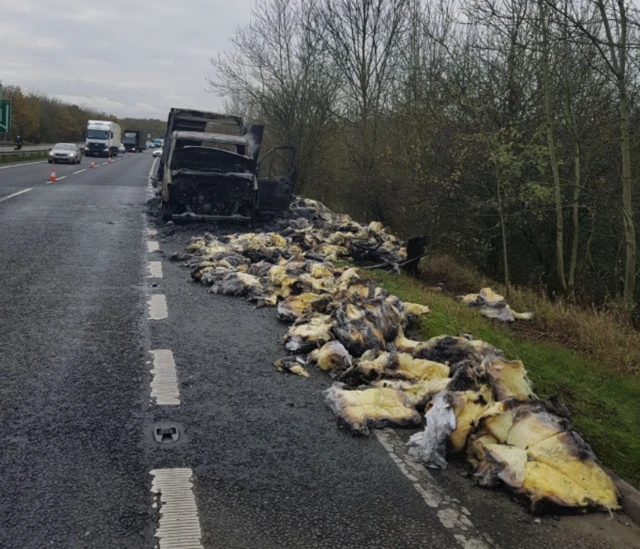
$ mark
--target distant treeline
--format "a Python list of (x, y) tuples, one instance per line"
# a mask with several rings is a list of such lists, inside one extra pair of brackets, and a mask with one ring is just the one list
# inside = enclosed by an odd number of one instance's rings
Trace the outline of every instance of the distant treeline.
[[(136, 129), (151, 134), (153, 138), (164, 137), (166, 129), (166, 121), (150, 119), (125, 118), (121, 119), (109, 114), (93, 109), (72, 104), (68, 104), (39, 92), (25, 92), (18, 86), (4, 86), (3, 91), (3, 98), (12, 100), (12, 128), (7, 140), (12, 141), (18, 134), (25, 142), (34, 143), (73, 142), (80, 142), (84, 140), (84, 133), (89, 119), (107, 120), (114, 121), (121, 125), (122, 129)], [(0, 132), (0, 138), (5, 136)]]

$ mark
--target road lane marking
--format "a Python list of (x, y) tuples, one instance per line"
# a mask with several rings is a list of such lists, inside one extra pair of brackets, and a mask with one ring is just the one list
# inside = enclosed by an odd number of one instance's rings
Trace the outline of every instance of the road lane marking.
[(161, 279), (163, 278), (162, 263), (159, 261), (152, 261), (148, 263), (148, 268), (149, 272), (147, 276), (149, 278), (154, 278)]
[(157, 229), (153, 228), (147, 228), (147, 235), (150, 236), (156, 236), (158, 233)]
[(153, 240), (149, 240), (148, 242), (147, 240), (147, 251), (150, 253), (154, 252), (159, 251), (160, 247), (159, 246), (159, 242)]
[(55, 181), (48, 180), (44, 183), (47, 184), (51, 184), (51, 183), (59, 181), (64, 179), (68, 176), (59, 176), (61, 177), (56, 177)]
[(48, 162), (46, 161), (39, 161), (37, 162), (25, 163), (21, 163), (13, 165), (8, 166), (0, 167), (0, 170), (14, 168), (18, 167), (29, 166), (44, 163)]
[(104, 162), (100, 165), (104, 165), (108, 163), (109, 162)]
[(174, 468), (172, 469), (155, 469), (150, 472), (153, 478), (151, 491), (154, 495), (154, 508), (157, 503), (160, 516), (159, 522), (154, 536), (159, 539), (159, 549), (203, 549), (201, 541), (202, 536), (197, 507), (193, 490), (193, 471), (189, 468)]
[(478, 549), (498, 549), (497, 544), (486, 534), (481, 533), (470, 520), (470, 513), (457, 499), (449, 497), (424, 466), (407, 453), (405, 444), (392, 429), (374, 430), (376, 437), (405, 477), (409, 480), (428, 507), (437, 510), (436, 515), (440, 523), (452, 533), (459, 546), (465, 549), (469, 548)]
[(163, 349), (158, 350), (151, 350), (150, 352), (153, 356), (153, 367), (151, 371), (153, 378), (151, 382), (151, 396), (155, 401), (156, 405), (176, 406), (180, 404), (180, 396), (175, 361), (171, 350)]
[(71, 174), (74, 175), (79, 174), (88, 170), (84, 169), (81, 169), (81, 170), (74, 172)]
[(166, 298), (165, 294), (154, 294), (150, 296), (148, 301), (149, 311), (149, 320), (163, 320), (168, 318), (168, 312)]
[(15, 197), (30, 191), (32, 190), (32, 188), (28, 188), (28, 189), (23, 190), (12, 194), (8, 196), (1, 198), (0, 197), (0, 202), (2, 202), (10, 199), (11, 198)]

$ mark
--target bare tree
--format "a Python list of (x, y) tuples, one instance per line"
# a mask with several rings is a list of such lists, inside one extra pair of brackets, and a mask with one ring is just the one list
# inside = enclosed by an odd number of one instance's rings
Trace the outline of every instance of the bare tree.
[(338, 80), (341, 84), (342, 110), (342, 120), (351, 124), (356, 140), (350, 144), (355, 162), (363, 178), (363, 187), (366, 191), (373, 214), (380, 218), (382, 214), (380, 199), (381, 184), (374, 176), (375, 154), (378, 142), (381, 115), (388, 102), (396, 70), (394, 61), (402, 49), (409, 4), (409, 0), (324, 0), (318, 4), (312, 28), (317, 40), (321, 42), (331, 58)]
[(533, 59), (532, 3), (528, 0), (469, 0), (463, 2), (464, 12), (469, 25), (474, 27), (473, 41), (470, 48), (470, 54), (475, 62), (472, 81), (474, 101), (480, 104), (474, 106), (472, 116), (477, 117), (478, 133), (483, 136), (481, 142), (488, 143), (489, 159), (494, 178), (493, 185), (487, 184), (487, 188), (494, 188), (493, 199), (498, 216), (499, 237), (505, 285), (509, 288), (511, 284), (510, 276), (508, 236), (509, 211), (509, 196), (514, 197), (518, 195), (522, 176), (522, 170), (531, 141), (516, 143), (522, 136), (521, 128), (530, 116), (536, 94), (535, 81), (536, 68)]
[[(589, 133), (586, 129), (590, 121), (602, 115), (598, 105), (608, 101), (609, 96), (607, 83), (600, 71), (592, 70), (597, 63), (597, 52), (586, 37), (573, 36), (562, 15), (556, 12), (555, 23), (559, 30), (557, 38), (558, 42), (562, 101), (562, 110), (568, 137), (567, 151), (571, 150), (571, 200), (570, 204), (571, 216), (571, 249), (567, 281), (567, 291), (571, 294), (575, 293), (578, 267), (578, 257), (581, 238), (581, 199), (583, 188), (583, 158), (584, 136)], [(562, 0), (565, 12), (570, 0)], [(593, 219), (593, 211), (589, 216)]]
[(556, 265), (558, 282), (563, 293), (567, 293), (567, 282), (565, 274), (564, 253), (564, 219), (560, 177), (556, 149), (554, 130), (554, 115), (551, 78), (550, 73), (550, 56), (549, 52), (551, 39), (548, 24), (548, 16), (544, 0), (539, 0), (540, 43), (542, 72), (542, 83), (544, 95), (545, 115), (545, 123), (548, 143), (549, 157), (552, 172), (556, 217)]
[(233, 100), (231, 105), (267, 122), (269, 135), (279, 142), (296, 146), (299, 152), (297, 158), (299, 178), (303, 188), (313, 179), (312, 174), (319, 158), (317, 152), (335, 103), (337, 88), (324, 52), (309, 32), (310, 3), (305, 0), (261, 0), (254, 6), (252, 22), (245, 28), (240, 28), (232, 39), (233, 49), (211, 61), (217, 74), (208, 80), (212, 90)]
[(630, 22), (631, 8), (630, 0), (587, 0), (586, 3), (579, 0), (572, 1), (559, 8), (552, 0), (545, 0), (549, 6), (561, 13), (565, 20), (573, 29), (589, 39), (600, 55), (617, 90), (618, 98), (621, 155), (622, 161), (621, 177), (622, 183), (622, 214), (625, 237), (625, 267), (623, 299), (628, 308), (633, 304), (636, 276), (636, 239), (633, 215), (630, 118), (629, 75), (628, 69), (631, 45), (630, 34), (633, 28), (637, 28), (638, 21)]

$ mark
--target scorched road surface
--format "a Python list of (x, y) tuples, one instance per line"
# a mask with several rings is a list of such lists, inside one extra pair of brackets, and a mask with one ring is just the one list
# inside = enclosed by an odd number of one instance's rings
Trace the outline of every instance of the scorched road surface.
[[(257, 309), (241, 299), (209, 295), (204, 287), (189, 281), (189, 272), (167, 257), (183, 248), (191, 235), (214, 227), (168, 226), (146, 218), (147, 176), (153, 162), (149, 155), (133, 155), (90, 171), (86, 158), (83, 166), (56, 166), (56, 175), (66, 178), (47, 185), (48, 163), (0, 170), (0, 413), (1, 437), (0, 549), (105, 549), (384, 548), (482, 549), (605, 548), (639, 547), (638, 532), (623, 516), (543, 517), (539, 524), (504, 492), (480, 490), (454, 466), (446, 473), (430, 474), (406, 456), (406, 432), (384, 431), (370, 437), (354, 437), (339, 428), (321, 396), (331, 379), (313, 370), (310, 380), (276, 372), (272, 362), (284, 354), (281, 339), (287, 328), (277, 321), (274, 308)], [(159, 426), (163, 430), (160, 443), (153, 437)]]
[(47, 163), (0, 170), (0, 199), (25, 189), (32, 190), (0, 202), (0, 416), (1, 433), (0, 546), (4, 549), (57, 548), (131, 548), (152, 547), (153, 530), (149, 494), (148, 465), (140, 445), (140, 412), (144, 389), (143, 290), (144, 244), (141, 207), (145, 199), (146, 176), (152, 161), (142, 155), (118, 160), (112, 164), (71, 176), (72, 172), (89, 167), (86, 158), (81, 166), (56, 166), (56, 172), (69, 176), (60, 182), (45, 184), (51, 169)]

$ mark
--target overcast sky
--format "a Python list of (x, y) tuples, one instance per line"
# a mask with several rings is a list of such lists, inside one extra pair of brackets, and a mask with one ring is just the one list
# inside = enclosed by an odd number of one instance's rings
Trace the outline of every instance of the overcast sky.
[(208, 87), (205, 78), (214, 74), (208, 59), (229, 48), (229, 39), (238, 25), (248, 24), (253, 0), (66, 0), (0, 0), (0, 78), (4, 85), (19, 85), (28, 90), (34, 89), (70, 102), (97, 108), (121, 117), (165, 118), (171, 106), (214, 110), (222, 107), (224, 100), (204, 90)]

